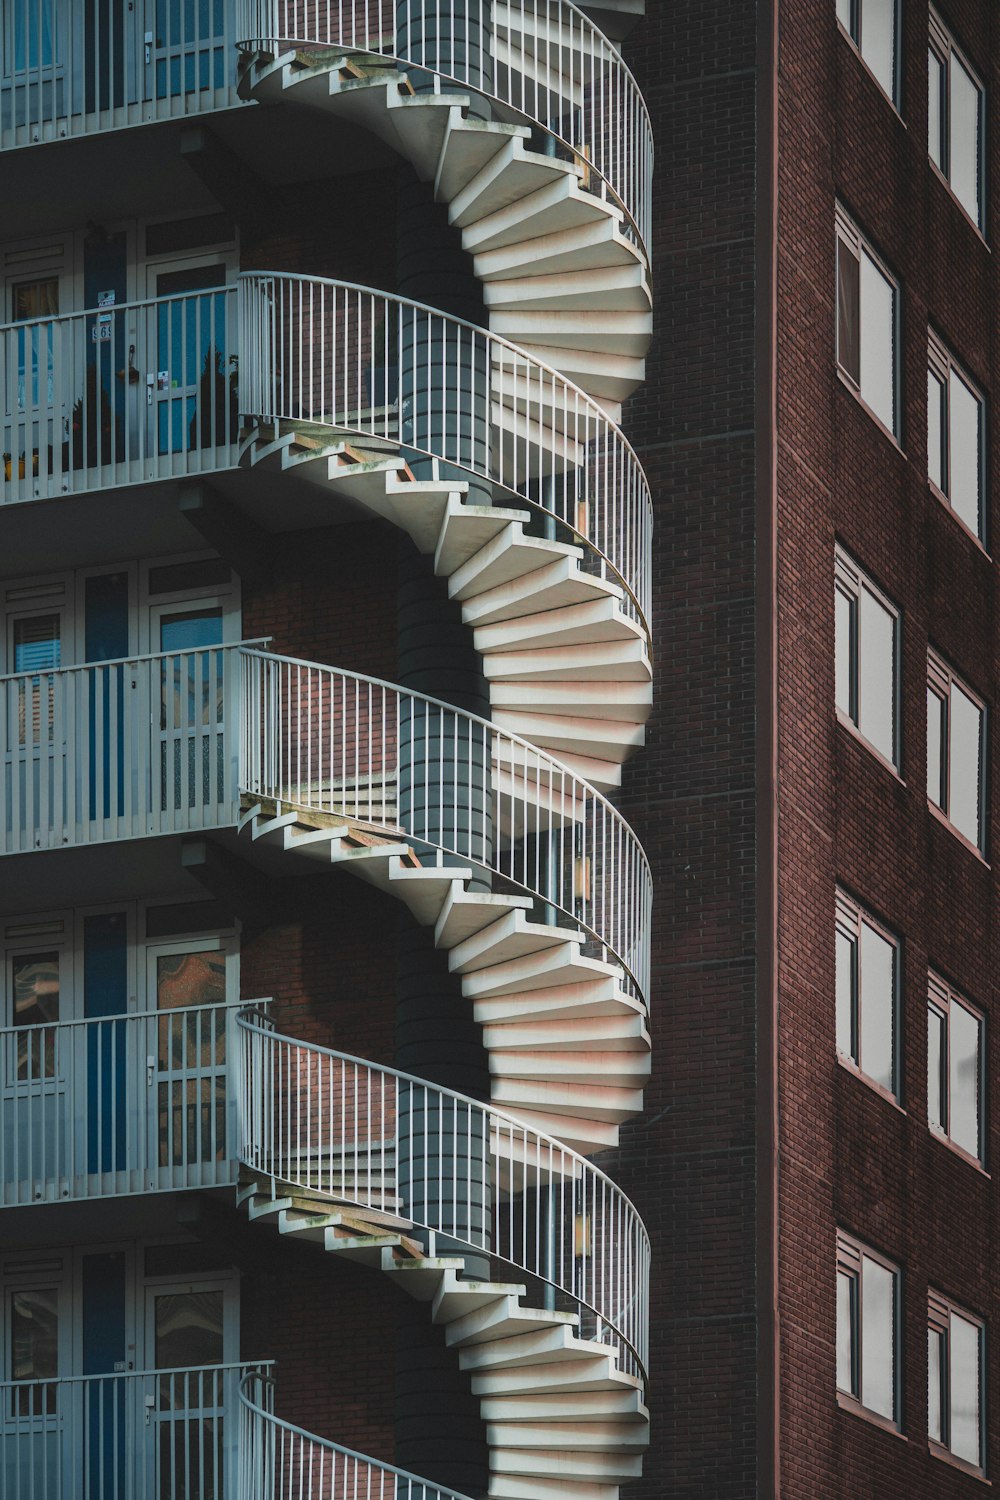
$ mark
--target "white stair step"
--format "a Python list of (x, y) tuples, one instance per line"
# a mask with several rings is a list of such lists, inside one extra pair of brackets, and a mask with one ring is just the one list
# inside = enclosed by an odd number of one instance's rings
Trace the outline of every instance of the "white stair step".
[(575, 948), (564, 944), (538, 953), (505, 961), (465, 976), (463, 980), (463, 992), (469, 999), (516, 993), (523, 989), (532, 991), (548, 987), (582, 983), (589, 977), (600, 979), (615, 973), (614, 966), (581, 955)]
[(582, 189), (576, 174), (568, 174), (551, 181), (464, 226), (462, 236), (464, 249), (474, 255), (528, 242), (539, 245), (543, 252), (546, 239), (573, 229), (605, 222), (609, 238), (624, 219), (622, 211)]
[(472, 178), (482, 171), (492, 158), (515, 138), (526, 141), (530, 136), (530, 130), (524, 126), (506, 124), (502, 131), (495, 128), (499, 122), (481, 122), (472, 117), (464, 118), (461, 110), (455, 109), (449, 112), (448, 125), (440, 149), (435, 182), (435, 196), (438, 201), (450, 202)]
[(463, 601), (540, 568), (547, 556), (552, 559), (562, 557), (579, 562), (583, 556), (583, 549), (567, 544), (526, 536), (519, 525), (510, 525), (451, 575), (448, 582), (449, 597)]
[(489, 1070), (492, 1077), (523, 1081), (526, 1088), (538, 1080), (547, 1084), (576, 1083), (592, 1085), (594, 1102), (600, 1102), (607, 1091), (630, 1088), (650, 1076), (651, 1060), (649, 1051), (600, 1051), (593, 1049), (575, 1053), (568, 1051), (506, 1051), (494, 1050), (489, 1053)]
[(641, 626), (624, 613), (617, 599), (601, 597), (574, 605), (565, 605), (475, 627), (475, 647), (487, 660), (484, 665), (488, 671), (488, 659), (495, 654), (506, 656), (520, 649), (529, 655), (533, 650), (569, 647), (603, 646), (613, 644), (645, 644), (645, 636)]
[(448, 954), (448, 967), (451, 972), (465, 974), (512, 959), (524, 957), (568, 944), (580, 945), (584, 939), (582, 932), (529, 921), (522, 911), (515, 911), (452, 947)]
[(572, 309), (611, 311), (647, 315), (652, 299), (644, 268), (639, 264), (562, 271), (547, 275), (525, 275), (484, 285), (484, 302), (491, 315), (502, 310), (523, 310), (538, 307), (561, 310)]
[(373, 1234), (369, 1237), (338, 1236), (334, 1229), (328, 1229), (325, 1238), (325, 1248), (327, 1252), (354, 1263), (381, 1268), (385, 1254), (391, 1256), (400, 1243), (399, 1236)]
[(565, 1479), (526, 1478), (516, 1475), (494, 1475), (489, 1479), (488, 1500), (620, 1500), (620, 1490), (617, 1484), (607, 1484), (594, 1480), (573, 1479), (568, 1483)]
[(456, 867), (438, 866), (416, 867), (395, 862), (390, 870), (390, 883), (393, 894), (400, 896), (421, 925), (431, 926), (436, 921), (453, 883), (471, 879), (473, 875), (472, 867)]
[(602, 680), (598, 682), (574, 678), (570, 680), (491, 680), (491, 700), (494, 711), (513, 710), (564, 717), (568, 725), (579, 717), (586, 721), (624, 722), (629, 724), (644, 722), (652, 706), (652, 682), (644, 675), (644, 680)]
[(506, 1054), (523, 1051), (537, 1051), (541, 1053), (569, 1051), (577, 1053), (594, 1046), (603, 1054), (620, 1051), (647, 1053), (650, 1046), (649, 1034), (641, 1014), (631, 1014), (594, 1016), (589, 1012), (585, 1017), (511, 1021), (500, 1024), (486, 1025), (483, 1029), (483, 1042), (489, 1052), (495, 1050)]
[(533, 904), (531, 898), (484, 892), (468, 892), (456, 881), (446, 899), (435, 924), (435, 946), (449, 951), (468, 938), (493, 924), (513, 910), (530, 911)]
[[(579, 1121), (619, 1124), (642, 1110), (642, 1089), (613, 1085), (599, 1089), (592, 1084), (536, 1079), (528, 1081), (495, 1075), (492, 1096), (494, 1104), (526, 1118), (530, 1112), (537, 1117), (551, 1109), (552, 1113), (575, 1118)], [(555, 1126), (550, 1123), (549, 1132), (555, 1133)]]
[[(562, 1113), (547, 1100), (538, 1101), (537, 1107), (522, 1100), (517, 1107), (518, 1122), (532, 1130), (557, 1137), (561, 1144), (583, 1156), (590, 1156), (597, 1152), (613, 1149), (619, 1145), (621, 1118), (602, 1120), (583, 1114), (575, 1116)], [(499, 1090), (494, 1089), (494, 1096), (497, 1103)]]
[(581, 572), (576, 557), (562, 556), (555, 561), (472, 595), (463, 602), (463, 620), (474, 627), (504, 622), (533, 614), (540, 609), (555, 610), (570, 605), (589, 603), (601, 597), (621, 600), (621, 591), (616, 585)]
[(616, 1419), (624, 1425), (631, 1423), (645, 1423), (649, 1417), (638, 1389), (626, 1387), (622, 1388), (569, 1392), (493, 1395), (481, 1398), (480, 1409), (484, 1420), (492, 1424), (501, 1424), (539, 1421), (580, 1424), (595, 1418), (607, 1421)]
[(539, 1327), (532, 1331), (483, 1343), (468, 1344), (459, 1350), (459, 1362), (462, 1369), (479, 1372), (529, 1365), (534, 1378), (538, 1379), (541, 1367), (564, 1360), (578, 1360), (592, 1353), (594, 1348), (589, 1342), (575, 1337), (569, 1325), (561, 1324)]
[(634, 636), (616, 640), (558, 645), (547, 644), (528, 650), (519, 650), (513, 644), (506, 650), (486, 654), (483, 663), (484, 673), (489, 681), (548, 682), (584, 683), (588, 682), (647, 683), (652, 675), (646, 641)]
[(434, 571), (439, 576), (448, 576), (464, 564), (510, 524), (523, 525), (530, 521), (531, 515), (529, 510), (464, 504), (459, 500), (449, 502), (442, 520), (434, 552)]
[[(577, 1453), (614, 1455), (643, 1453), (649, 1445), (649, 1432), (647, 1422), (617, 1422), (612, 1418), (596, 1415), (586, 1424), (555, 1421), (487, 1424), (487, 1444), (497, 1452), (540, 1450), (547, 1453), (553, 1449)], [(607, 1469), (598, 1472), (615, 1472), (613, 1460)]]
[(436, 1324), (445, 1325), (469, 1313), (491, 1304), (499, 1298), (509, 1296), (515, 1298), (526, 1296), (526, 1287), (522, 1284), (496, 1283), (462, 1279), (454, 1273), (446, 1273), (435, 1294), (432, 1305), (432, 1317)]
[[(619, 763), (628, 753), (641, 747), (644, 741), (644, 723), (582, 714), (572, 717), (522, 709), (506, 709), (500, 705), (495, 708), (493, 719), (498, 726), (508, 729), (537, 746), (589, 757), (594, 760), (615, 758)], [(559, 759), (567, 762), (568, 756), (558, 755)]]
[(575, 270), (642, 264), (642, 254), (635, 245), (617, 230), (615, 221), (602, 216), (546, 235), (523, 239), (488, 250), (480, 250), (474, 254), (474, 271), (478, 279), (492, 285), (529, 274), (543, 275)]
[(590, 1452), (578, 1450), (492, 1448), (490, 1452), (491, 1474), (560, 1478), (575, 1485), (581, 1480), (592, 1478), (621, 1481), (642, 1477), (642, 1454), (629, 1454), (616, 1446), (614, 1451)]
[(638, 1377), (618, 1371), (612, 1351), (597, 1352), (594, 1343), (582, 1343), (586, 1353), (550, 1361), (481, 1368), (471, 1373), (472, 1392), (481, 1398), (524, 1398), (530, 1402), (536, 1399), (555, 1399), (558, 1394), (567, 1393), (574, 1399), (584, 1400), (597, 1393), (616, 1393), (625, 1389), (639, 1398), (641, 1394), (641, 1382)]
[(447, 1275), (463, 1271), (465, 1264), (464, 1259), (457, 1257), (431, 1257), (420, 1259), (397, 1259), (391, 1251), (384, 1251), (382, 1259), (382, 1269), (388, 1275), (392, 1276), (405, 1293), (418, 1301), (431, 1302)]
[(539, 990), (516, 991), (510, 994), (481, 998), (474, 1001), (474, 1017), (480, 1025), (528, 1024), (550, 1020), (569, 1022), (576, 1018), (584, 1019), (621, 1016), (645, 1021), (645, 1009), (640, 1002), (626, 995), (616, 980), (609, 978), (605, 981), (587, 980), (579, 986), (550, 987)]
[(523, 139), (512, 138), (484, 164), (482, 168), (448, 199), (448, 222), (458, 228), (463, 229), (523, 201), (552, 182), (579, 175), (580, 169), (556, 157), (546, 157), (526, 149)]
[(574, 1328), (577, 1322), (575, 1314), (555, 1312), (522, 1306), (516, 1297), (498, 1297), (491, 1302), (454, 1319), (447, 1324), (445, 1334), (448, 1346), (461, 1349), (516, 1338), (540, 1329), (549, 1330), (558, 1326)]

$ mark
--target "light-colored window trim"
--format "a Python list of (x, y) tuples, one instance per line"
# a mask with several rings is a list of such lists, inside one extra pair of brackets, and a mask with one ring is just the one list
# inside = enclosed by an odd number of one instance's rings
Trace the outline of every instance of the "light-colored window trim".
[[(944, 69), (945, 82), (942, 114), (943, 162), (940, 166), (933, 160), (928, 142), (928, 161), (933, 171), (945, 185), (958, 207), (982, 238), (985, 220), (986, 174), (985, 142), (986, 136), (986, 89), (979, 71), (972, 65), (963, 49), (959, 47), (938, 12), (930, 6), (929, 14), (928, 52), (933, 54)], [(950, 87), (952, 54), (956, 57), (979, 94), (979, 108), (978, 127), (979, 145), (977, 165), (978, 183), (978, 217), (974, 217), (956, 194), (951, 181), (951, 100)]]
[[(942, 1059), (943, 1095), (946, 1119), (944, 1128), (940, 1129), (928, 1120), (929, 1129), (934, 1137), (946, 1144), (961, 1158), (979, 1170), (985, 1170), (986, 1124), (986, 1081), (985, 1077), (987, 1034), (985, 1014), (945, 980), (932, 971), (928, 975), (928, 1009), (938, 1011), (945, 1019), (945, 1047)], [(951, 1012), (956, 1005), (975, 1019), (979, 1026), (979, 1059), (977, 1089), (977, 1101), (979, 1148), (978, 1156), (971, 1153), (952, 1138), (950, 1130), (951, 1095), (949, 1065), (951, 1042)]]
[[(836, 914), (835, 931), (847, 936), (854, 944), (855, 968), (852, 978), (852, 1035), (856, 1040), (857, 1057), (837, 1049), (838, 1060), (884, 1099), (901, 1109), (900, 1032), (900, 994), (902, 973), (900, 940), (895, 934), (839, 887), (836, 893)], [(864, 925), (891, 946), (894, 954), (892, 1012), (893, 1088), (889, 1089), (864, 1070), (863, 1061), (860, 1057), (861, 1011), (864, 1002), (860, 972), (861, 936)]]
[[(987, 544), (987, 523), (986, 400), (981, 388), (962, 365), (955, 359), (933, 329), (928, 329), (928, 375), (936, 377), (942, 384), (944, 395), (944, 414), (942, 419), (944, 458), (944, 488), (939, 487), (930, 474), (930, 415), (928, 411), (928, 481), (932, 491), (948, 506), (965, 530), (985, 548)], [(978, 498), (979, 520), (978, 530), (973, 530), (952, 504), (951, 457), (951, 406), (950, 385), (952, 373), (961, 380), (978, 404), (980, 413), (979, 434), (979, 491)]]
[[(979, 1430), (980, 1462), (974, 1464), (953, 1453), (950, 1446), (950, 1434), (944, 1427), (942, 1441), (928, 1435), (928, 1445), (931, 1453), (975, 1475), (984, 1476), (987, 1440), (986, 1371), (987, 1350), (985, 1320), (942, 1294), (928, 1289), (928, 1333), (943, 1334), (946, 1359), (950, 1360), (951, 1318), (953, 1313), (979, 1330)], [(950, 1422), (950, 1404), (948, 1400), (948, 1378), (946, 1373), (943, 1377), (944, 1396), (942, 1418), (944, 1423)], [(930, 1372), (928, 1367), (928, 1391), (930, 1404)]]
[(845, 27), (838, 13), (837, 20), (840, 33), (848, 43), (885, 98), (890, 102), (898, 117), (902, 119), (899, 109), (900, 102), (901, 8), (898, 0), (893, 1), (893, 75), (891, 92), (885, 90), (885, 86), (872, 69), (864, 53), (864, 0), (849, 0), (851, 15), (850, 28)]
[[(940, 749), (941, 763), (941, 802), (928, 793), (928, 806), (941, 817), (948, 827), (963, 844), (985, 861), (987, 840), (986, 823), (986, 800), (988, 725), (988, 714), (986, 702), (946, 662), (933, 648), (929, 647), (927, 659), (927, 690), (945, 704), (945, 731)], [(954, 685), (980, 710), (980, 724), (978, 807), (979, 843), (974, 842), (951, 819), (949, 805), (952, 725), (951, 700)], [(931, 729), (928, 723), (927, 736), (929, 742)]]
[[(843, 205), (838, 201), (835, 213), (835, 334), (838, 373), (882, 430), (888, 434), (897, 447), (901, 447), (901, 392), (900, 369), (901, 325), (901, 282), (859, 228)], [(860, 269), (862, 256), (866, 257), (893, 288), (893, 348), (892, 352), (893, 416), (892, 425), (888, 426), (862, 394), (860, 380), (855, 378), (840, 358), (840, 291), (839, 260), (842, 247), (855, 258)], [(857, 313), (858, 313), (858, 338), (860, 351), (861, 326), (860, 289)]]
[[(841, 703), (837, 704), (838, 713), (849, 722), (859, 737), (878, 758), (898, 773), (900, 768), (900, 713), (901, 617), (899, 611), (866, 573), (838, 544), (835, 550), (835, 596), (839, 593), (851, 600), (853, 607), (853, 629), (849, 647), (850, 661), (850, 706), (846, 711)], [(860, 600), (862, 593), (868, 593), (893, 620), (893, 743), (891, 756), (887, 756), (867, 738), (859, 721), (859, 702), (858, 685), (860, 670), (860, 652), (864, 645), (859, 639)]]
[[(893, 1432), (899, 1432), (902, 1381), (900, 1371), (901, 1325), (901, 1271), (899, 1265), (850, 1234), (838, 1229), (836, 1237), (836, 1276), (845, 1275), (854, 1282), (854, 1318), (851, 1330), (852, 1373), (855, 1389), (847, 1390), (837, 1385), (838, 1402), (844, 1407)], [(864, 1340), (864, 1317), (862, 1287), (862, 1263), (867, 1258), (890, 1273), (893, 1280), (893, 1414), (889, 1417), (864, 1404), (861, 1398), (862, 1353)]]

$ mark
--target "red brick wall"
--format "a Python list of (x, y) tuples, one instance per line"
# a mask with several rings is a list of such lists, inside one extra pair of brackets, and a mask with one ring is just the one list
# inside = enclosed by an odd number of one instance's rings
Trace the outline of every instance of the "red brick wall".
[[(781, 1254), (783, 1485), (794, 1496), (904, 1495), (918, 1500), (972, 1493), (976, 1483), (928, 1455), (926, 1437), (926, 1300), (928, 1284), (989, 1319), (991, 1385), (998, 1375), (997, 1193), (989, 1181), (930, 1138), (926, 1122), (926, 975), (931, 964), (991, 1013), (999, 962), (995, 883), (991, 872), (928, 813), (925, 792), (925, 669), (930, 639), (993, 707), (998, 702), (996, 569), (928, 490), (926, 475), (926, 356), (929, 319), (991, 398), (996, 357), (997, 272), (994, 260), (928, 164), (926, 148), (926, 3), (904, 5), (903, 124), (836, 27), (832, 2), (807, 0), (782, 6), (780, 82), (779, 443)], [(902, 609), (902, 777), (898, 780), (835, 722), (832, 573), (837, 537)], [(834, 887), (839, 880), (902, 939), (902, 1113), (837, 1064), (834, 1043)], [(902, 452), (895, 447), (835, 375), (833, 203), (839, 195), (902, 282)], [(834, 1240), (837, 1226), (849, 1230), (903, 1266), (902, 1441), (836, 1406)], [(996, 95), (1000, 18), (988, 0), (951, 0), (939, 9)], [(988, 104), (991, 222), (987, 238), (996, 240), (997, 119)], [(1000, 1449), (1000, 1425), (994, 1407), (989, 1446), (994, 1474)], [(1000, 1054), (993, 1029), (987, 1071), (995, 1076)], [(989, 465), (993, 493), (998, 476), (995, 447)]]
[(607, 1168), (636, 1201), (653, 1238), (651, 1442), (642, 1481), (624, 1488), (629, 1499), (743, 1500), (754, 1492), (756, 1455), (754, 1201), (755, 1150), (754, 545), (754, 7), (711, 0), (681, 0), (651, 5), (626, 50), (652, 112), (658, 152), (654, 199), (655, 337), (644, 384), (628, 403), (625, 426), (649, 474), (655, 508), (653, 644), (656, 701), (644, 748), (625, 768), (622, 804), (652, 860), (656, 893), (652, 994), (653, 1072), (642, 1117), (622, 1130), (623, 1149)]

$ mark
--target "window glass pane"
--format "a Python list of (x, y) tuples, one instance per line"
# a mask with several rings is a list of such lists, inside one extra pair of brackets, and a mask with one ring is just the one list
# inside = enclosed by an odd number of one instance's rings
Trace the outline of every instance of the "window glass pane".
[(957, 684), (952, 684), (950, 700), (951, 732), (950, 737), (949, 819), (977, 848), (980, 842), (981, 712)]
[(944, 443), (945, 424), (944, 417), (945, 386), (933, 372), (928, 370), (927, 386), (928, 392), (928, 475), (932, 482), (943, 492), (947, 490)]
[(838, 318), (837, 355), (839, 364), (856, 384), (860, 379), (860, 347), (859, 334), (860, 302), (859, 263), (855, 255), (838, 236), (837, 245)]
[(895, 761), (895, 619), (863, 585), (860, 598), (858, 721), (862, 733), (889, 761)]
[(949, 1071), (950, 1107), (949, 1134), (956, 1144), (978, 1159), (980, 1153), (979, 1124), (980, 1044), (980, 1021), (960, 1003), (953, 1002), (950, 1008), (950, 1028)]
[(850, 34), (851, 31), (851, 0), (837, 0), (837, 16), (840, 23)]
[(957, 1456), (977, 1466), (980, 1462), (980, 1328), (953, 1312), (950, 1319), (950, 1450)]
[(867, 1075), (887, 1089), (894, 1091), (894, 1018), (895, 948), (866, 924), (862, 922), (861, 941), (860, 1010), (861, 1014), (860, 1066)]
[(865, 1255), (862, 1259), (862, 1276), (861, 1401), (868, 1408), (888, 1418), (895, 1417), (894, 1387), (895, 1323), (894, 1308), (894, 1274)]
[(894, 99), (894, 46), (895, 0), (864, 0), (862, 14), (861, 49), (864, 60), (889, 97)]
[(856, 1279), (843, 1272), (838, 1272), (837, 1279), (837, 1385), (840, 1390), (857, 1395), (855, 1361), (855, 1313)]
[(836, 1006), (837, 1048), (844, 1055), (856, 1059), (856, 1049), (854, 1041), (854, 1025), (855, 943), (845, 934), (838, 930), (836, 937)]
[(981, 463), (982, 411), (981, 403), (957, 373), (952, 369), (949, 384), (950, 412), (949, 456), (950, 460), (950, 478), (949, 495), (952, 505), (965, 523), (977, 536), (981, 535), (980, 474)]
[(943, 1068), (945, 1028), (946, 1022), (944, 1015), (934, 1006), (928, 1006), (928, 1119), (931, 1127), (944, 1133), (946, 1129)]
[(979, 161), (980, 155), (979, 125), (980, 107), (980, 91), (956, 55), (952, 52), (950, 75), (951, 88), (950, 109), (950, 165), (949, 178), (953, 190), (976, 224), (980, 223)]
[(223, 1358), (223, 1294), (221, 1290), (164, 1293), (155, 1297), (155, 1363), (158, 1370), (221, 1363)]
[(946, 722), (945, 701), (928, 686), (927, 693), (927, 796), (936, 805), (942, 808), (944, 799), (942, 782), (943, 762), (942, 754)]
[(939, 1329), (928, 1328), (928, 1436), (934, 1440), (943, 1443), (943, 1336)]
[(835, 588), (836, 668), (836, 704), (847, 716), (854, 717), (851, 688), (852, 676), (852, 658), (854, 611), (854, 601), (841, 588)]
[(17, 1290), (11, 1293), (10, 1310), (11, 1334), (11, 1378), (18, 1380), (53, 1379), (58, 1372), (58, 1291), (54, 1288)]
[(14, 671), (18, 673), (43, 671), (57, 668), (60, 663), (60, 620), (58, 613), (14, 620)]
[(895, 288), (863, 250), (860, 273), (860, 386), (862, 397), (889, 430), (895, 433)]
[(933, 50), (928, 50), (928, 148), (931, 159), (939, 169), (944, 170), (943, 135), (942, 129), (944, 116), (944, 66)]
[(11, 976), (13, 1003), (13, 1025), (18, 1028), (46, 1026), (44, 1031), (24, 1031), (17, 1039), (17, 1075), (20, 1080), (55, 1076), (56, 1033), (45, 1024), (58, 1022), (60, 994), (58, 952), (20, 955), (12, 959)]

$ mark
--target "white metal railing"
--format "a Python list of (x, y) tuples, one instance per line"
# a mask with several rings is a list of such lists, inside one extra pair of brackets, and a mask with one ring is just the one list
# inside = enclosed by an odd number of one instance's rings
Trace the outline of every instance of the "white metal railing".
[(235, 1494), (242, 1500), (465, 1500), (454, 1492), (313, 1435), (273, 1415), (269, 1407), (273, 1400), (270, 1379), (250, 1374), (240, 1385), (239, 1483)]
[(241, 679), (235, 658), (238, 646), (161, 653), (109, 662), (21, 673), (0, 678), (0, 855), (235, 824), (239, 797), (236, 725), (240, 722), (237, 698)]
[(650, 245), (653, 138), (648, 112), (639, 87), (617, 48), (571, 0), (397, 0), (238, 0), (238, 44), (246, 50), (277, 54), (291, 46), (324, 46), (378, 53), (401, 63), (437, 74), (489, 98), (497, 115), (528, 121), (540, 128), (584, 169), (584, 183), (598, 177), (622, 208), (644, 245)]
[(0, 1030), (0, 1206), (230, 1184), (236, 1181), (235, 1101), (228, 1080), (228, 1060), (233, 1048), (235, 1009), (231, 1004), (198, 1006), (8, 1027)]
[(400, 1072), (278, 1034), (263, 1013), (249, 1008), (238, 1016), (235, 1064), (243, 1161), (253, 1170), (271, 1178), (274, 1193), (283, 1182), (335, 1200), (393, 1212), (433, 1236), (498, 1259), (555, 1290), (564, 1305), (580, 1315), (580, 1334), (616, 1347), (621, 1369), (643, 1376), (647, 1367), (650, 1251), (647, 1233), (632, 1203), (608, 1177), (584, 1157), (505, 1112)]
[(129, 5), (86, 5), (77, 0), (0, 0), (0, 150), (236, 105), (234, 7), (230, 0), (129, 0)]
[(533, 507), (588, 546), (591, 555), (584, 564), (625, 587), (626, 605), (645, 623), (651, 598), (652, 504), (646, 475), (624, 434), (595, 400), (554, 370), (498, 336), (418, 303), (348, 283), (261, 271), (240, 276), (240, 335), (241, 409), (250, 419), (302, 421), (398, 444), (477, 475)]
[(522, 739), (455, 707), (379, 680), (262, 651), (241, 652), (243, 722), (240, 733), (241, 782), (244, 791), (287, 805), (355, 818), (398, 831), (437, 862), (449, 855), (504, 878), (588, 933), (602, 956), (622, 966), (624, 987), (642, 1000), (649, 994), (649, 930), (652, 896), (649, 866), (640, 843), (626, 821), (607, 799), (551, 756)]
[(0, 327), (0, 504), (232, 467), (238, 430), (236, 287), (210, 287), (203, 290), (102, 307), (61, 316), (31, 318)]
[(258, 1378), (263, 1401), (269, 1400), (270, 1384), (266, 1379), (272, 1361), (1, 1382), (0, 1387), (0, 1500), (190, 1500), (242, 1495), (237, 1485), (240, 1462), (239, 1381), (252, 1373)]

